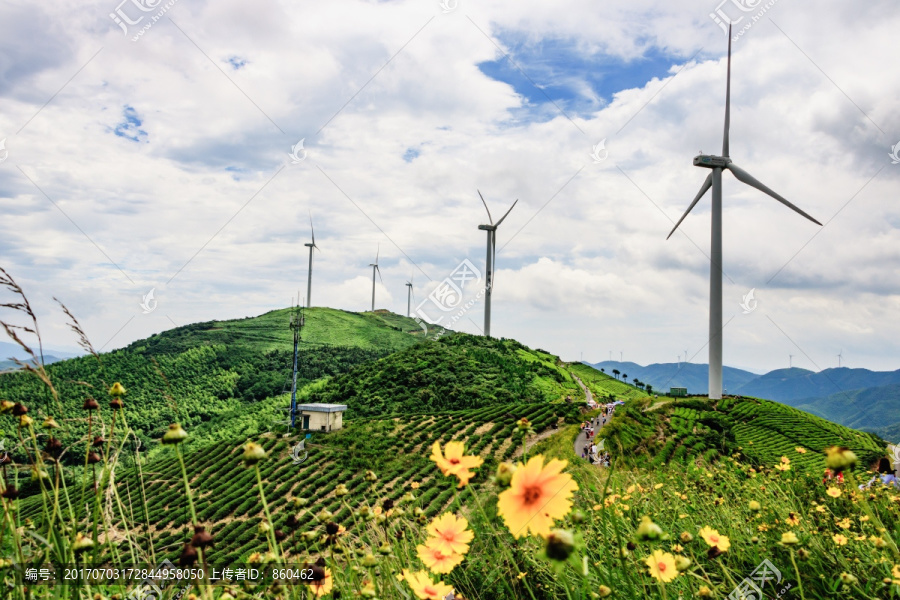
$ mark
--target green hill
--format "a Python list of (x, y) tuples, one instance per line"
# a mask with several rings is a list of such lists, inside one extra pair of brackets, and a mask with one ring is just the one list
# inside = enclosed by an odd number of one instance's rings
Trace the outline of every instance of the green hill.
[[(53, 414), (58, 420), (83, 416), (81, 406), (87, 396), (104, 397), (107, 385), (119, 380), (130, 392), (128, 396), (128, 422), (145, 447), (153, 447), (170, 422), (177, 421), (194, 431), (195, 436), (221, 440), (224, 428), (250, 410), (261, 412), (259, 402), (288, 392), (292, 362), (292, 333), (289, 327), (290, 309), (280, 309), (257, 317), (227, 321), (212, 321), (175, 328), (136, 342), (122, 349), (100, 355), (99, 360), (87, 355), (46, 366), (60, 397), (60, 404), (55, 404), (47, 387), (29, 373), (6, 373), (0, 376), (0, 398), (29, 405), (36, 419)], [(328, 308), (307, 309), (300, 350), (298, 385), (343, 372), (356, 365), (381, 358), (397, 350), (422, 343), (421, 330), (413, 320), (383, 312), (357, 314)], [(77, 422), (61, 436), (64, 443), (81, 439), (87, 427)], [(0, 430), (0, 438), (15, 432)]]
[(610, 442), (632, 466), (640, 468), (660, 468), (673, 463), (686, 464), (700, 460), (708, 464), (733, 455), (749, 465), (770, 468), (780, 463), (783, 456), (788, 457), (794, 468), (819, 475), (824, 467), (822, 459), (824, 449), (831, 446), (844, 446), (854, 451), (859, 458), (859, 470), (870, 468), (886, 453), (886, 443), (875, 435), (851, 429), (777, 402), (743, 397), (729, 397), (718, 401), (695, 398), (651, 402), (647, 400), (630, 402), (619, 410), (613, 422), (604, 432)]
[(847, 426), (875, 432), (892, 441), (900, 441), (895, 431), (900, 427), (900, 383), (837, 393), (828, 396), (794, 401), (789, 404), (798, 408)]

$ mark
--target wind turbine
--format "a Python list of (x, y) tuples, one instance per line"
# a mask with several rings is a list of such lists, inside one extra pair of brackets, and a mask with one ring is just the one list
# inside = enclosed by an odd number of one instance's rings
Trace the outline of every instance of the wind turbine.
[(373, 277), (372, 290), (372, 310), (374, 313), (375, 307), (375, 275), (377, 270), (379, 279), (383, 282), (378, 264), (378, 260), (380, 252), (380, 243), (376, 255), (376, 261), (368, 266), (373, 267), (373, 272), (372, 279)]
[(837, 356), (839, 361), (839, 365), (838, 368), (841, 368), (842, 350), (842, 348)]
[(725, 117), (722, 156), (700, 154), (693, 159), (693, 165), (711, 170), (693, 201), (667, 237), (669, 239), (681, 223), (708, 190), (712, 189), (710, 288), (709, 329), (709, 399), (722, 399), (722, 349), (723, 345), (722, 322), (722, 171), (727, 168), (740, 181), (763, 192), (809, 220), (821, 226), (821, 223), (760, 182), (747, 172), (733, 163), (729, 155), (731, 54), (731, 28), (729, 25)]
[(488, 214), (490, 224), (486, 225), (479, 225), (477, 229), (487, 231), (486, 272), (485, 302), (484, 321), (484, 335), (490, 338), (490, 319), (491, 301), (493, 281), (493, 271), (496, 254), (496, 230), (505, 219), (514, 207), (518, 200), (516, 200), (510, 208), (503, 216), (500, 220), (494, 223), (486, 202), (480, 192), (477, 190)]
[(315, 243), (313, 224), (310, 211), (311, 235), (312, 239), (311, 243), (306, 243), (303, 245), (309, 248), (309, 260), (308, 275), (307, 298), (306, 306), (308, 309), (311, 305), (311, 282), (313, 262), (313, 251), (318, 248)]
[(405, 283), (408, 288), (408, 304), (407, 317), (411, 317), (411, 300), (413, 289), (413, 282), (414, 276), (411, 276), (411, 280)]
[(789, 355), (789, 368), (792, 368), (792, 361), (793, 355)]

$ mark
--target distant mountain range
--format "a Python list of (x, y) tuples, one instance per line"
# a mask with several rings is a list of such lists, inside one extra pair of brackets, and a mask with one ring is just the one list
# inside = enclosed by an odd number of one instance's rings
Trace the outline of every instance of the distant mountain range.
[[(871, 431), (891, 441), (900, 441), (900, 371), (877, 372), (866, 369), (836, 368), (815, 372), (800, 368), (780, 369), (761, 375), (735, 368), (723, 367), (723, 382), (727, 393), (776, 400), (849, 427)], [(611, 375), (614, 369), (628, 376), (629, 381), (636, 377), (659, 392), (668, 392), (671, 387), (686, 387), (691, 394), (706, 394), (708, 390), (708, 368), (707, 364), (681, 363), (665, 363), (642, 366), (632, 362), (604, 361), (590, 365)]]
[[(14, 361), (9, 359), (14, 358), (24, 361), (30, 358), (18, 345), (12, 343), (0, 342), (0, 371), (3, 371), (18, 368)], [(44, 348), (44, 365), (79, 356), (80, 354), (59, 350)]]

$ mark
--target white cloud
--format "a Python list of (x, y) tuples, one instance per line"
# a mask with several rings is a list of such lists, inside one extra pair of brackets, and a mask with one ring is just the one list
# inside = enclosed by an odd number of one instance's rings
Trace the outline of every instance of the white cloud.
[[(0, 139), (8, 137), (9, 158), (0, 165), (0, 253), (2, 264), (25, 286), (41, 313), (50, 345), (71, 344), (49, 297), (57, 294), (81, 318), (97, 345), (115, 347), (175, 324), (251, 315), (286, 305), (298, 289), (305, 295), (309, 209), (316, 220), (318, 245), (313, 301), (351, 310), (367, 310), (372, 289), (368, 266), (379, 243), (385, 287), (379, 281), (377, 306), (405, 312), (406, 280), (415, 273), (418, 299), (466, 257), (483, 265), (485, 215), (474, 189), (480, 188), (495, 215), (521, 200), (499, 231), (498, 273), (492, 331), (574, 358), (605, 359), (611, 349), (639, 362), (672, 361), (687, 346), (693, 355), (706, 343), (708, 198), (700, 203), (669, 242), (664, 239), (706, 176), (690, 164), (696, 151), (719, 152), (724, 105), (724, 36), (707, 16), (716, 6), (645, 0), (615, 7), (582, 1), (461, 3), (457, 11), (441, 16), (438, 2), (334, 2), (300, 8), (283, 2), (179, 2), (135, 44), (107, 16), (116, 6), (104, 0), (85, 4), (75, 11), (11, 2), (0, 7), (1, 87)], [(886, 155), (900, 137), (900, 77), (887, 68), (900, 11), (885, 0), (849, 8), (835, 0), (819, 3), (813, 19), (806, 6), (782, 0), (735, 44), (731, 152), (736, 162), (827, 225), (820, 229), (769, 198), (725, 176), (725, 318), (737, 314), (726, 330), (726, 363), (771, 369), (804, 352), (820, 366), (835, 366), (840, 348), (850, 366), (897, 369), (900, 250), (896, 242), (900, 213), (893, 202), (899, 174)], [(476, 67), (503, 56), (478, 28), (495, 37), (536, 43), (553, 39), (639, 67), (641, 56), (654, 49), (672, 57), (670, 75), (619, 92), (597, 111), (567, 120), (549, 103), (537, 107)], [(112, 134), (132, 106), (147, 136), (136, 142)], [(584, 73), (573, 69), (559, 76), (585, 98), (592, 94)], [(737, 304), (749, 288), (757, 288), (761, 309), (742, 316)], [(158, 290), (158, 311), (143, 316), (139, 299), (153, 286)], [(482, 321), (480, 304), (461, 322), (461, 329), (476, 332)], [(310, 155), (293, 165), (287, 154), (301, 137)], [(610, 155), (594, 165), (590, 147), (605, 137)]]

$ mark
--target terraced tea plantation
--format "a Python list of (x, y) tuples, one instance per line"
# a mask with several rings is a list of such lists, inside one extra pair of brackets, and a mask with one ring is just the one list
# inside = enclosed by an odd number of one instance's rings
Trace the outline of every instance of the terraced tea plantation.
[[(260, 463), (266, 499), (276, 528), (290, 533), (284, 522), (292, 514), (299, 520), (298, 534), (312, 527), (313, 515), (324, 509), (334, 513), (334, 521), (352, 529), (353, 523), (346, 506), (377, 505), (387, 498), (395, 500), (413, 489), (410, 483), (420, 483), (413, 506), (421, 507), (430, 518), (454, 501), (456, 478), (443, 479), (428, 458), (433, 441), (464, 440), (467, 452), (481, 454), (486, 460), (474, 482), (485, 481), (498, 463), (522, 452), (522, 436), (517, 434), (516, 420), (526, 417), (537, 434), (528, 436), (531, 444), (542, 433), (555, 431), (554, 425), (576, 421), (574, 404), (540, 404), (494, 405), (482, 409), (359, 420), (346, 423), (344, 430), (326, 434), (315, 433), (307, 443), (308, 459), (296, 467), (289, 454), (300, 437), (282, 438), (268, 435), (256, 440), (266, 449), (269, 457)], [(254, 551), (266, 551), (266, 537), (257, 530), (264, 515), (254, 471), (242, 466), (240, 441), (196, 448), (185, 445), (185, 461), (199, 520), (215, 536), (215, 544), (207, 559), (220, 564), (241, 562)], [(125, 463), (118, 471), (116, 486), (129, 503), (125, 509), (127, 521), (140, 526), (140, 533), (151, 539), (156, 560), (169, 559), (176, 562), (184, 542), (193, 535), (181, 472), (174, 450), (166, 449), (164, 455), (142, 466), (143, 491), (136, 467)], [(40, 499), (35, 497), (22, 502), (21, 516), (40, 521)], [(282, 544), (286, 552), (300, 552), (300, 536), (289, 538)], [(350, 493), (341, 499), (334, 494), (339, 485), (346, 486)], [(365, 478), (369, 469), (378, 476), (377, 484)], [(304, 498), (306, 510), (294, 506), (295, 498)], [(146, 495), (146, 511), (141, 496)]]
[(863, 470), (872, 466), (886, 451), (886, 443), (875, 435), (850, 429), (777, 402), (748, 398), (726, 398), (720, 401), (692, 398), (659, 404), (648, 410), (650, 400), (630, 402), (617, 413), (617, 417), (605, 432), (621, 445), (621, 451), (632, 456), (636, 465), (659, 467), (673, 462), (686, 463), (699, 459), (712, 463), (722, 456), (740, 453), (744, 460), (758, 466), (772, 467), (780, 462), (782, 456), (788, 457), (793, 468), (821, 474), (824, 449), (830, 446), (847, 446), (859, 457), (858, 469)]

